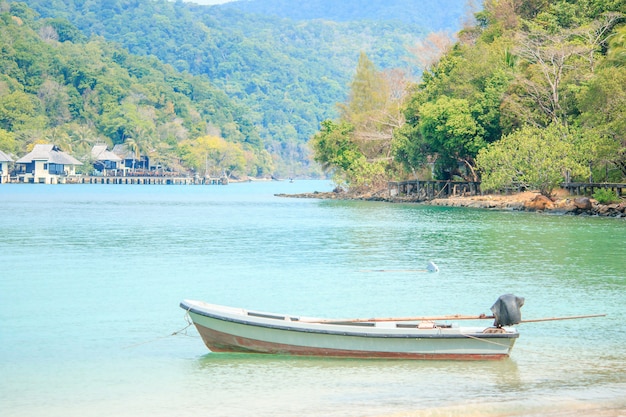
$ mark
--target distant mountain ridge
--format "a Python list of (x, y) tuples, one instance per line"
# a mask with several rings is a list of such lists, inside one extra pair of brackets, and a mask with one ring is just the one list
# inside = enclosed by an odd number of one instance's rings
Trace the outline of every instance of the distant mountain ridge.
[(449, 31), (456, 32), (459, 28), (459, 23), (465, 13), (465, 8), (469, 0), (444, 0), (446, 7), (442, 8), (442, 0), (420, 0), (418, 4), (413, 0), (308, 0), (304, 1), (292, 0), (240, 0), (216, 6), (223, 8), (233, 8), (249, 13), (285, 18), (300, 21), (317, 19), (340, 22), (359, 21), (364, 20), (376, 22), (382, 21), (397, 22), (418, 26), (433, 31)]
[[(429, 32), (442, 28), (416, 24), (420, 17), (431, 23), (453, 19), (450, 25), (458, 25), (465, 0), (449, 0), (442, 4), (433, 0), (420, 1), (418, 8), (413, 0), (400, 0), (364, 2), (358, 0), (297, 2), (281, 2), (277, 0), (259, 0), (210, 6), (166, 0), (108, 0), (100, 2), (73, 0), (28, 0), (27, 4), (44, 18), (67, 19), (89, 37), (95, 35), (120, 44), (132, 54), (154, 56), (181, 72), (207, 76), (213, 85), (249, 112), (244, 116), (251, 121), (271, 154), (275, 156), (278, 169), (291, 175), (308, 170), (309, 156), (308, 139), (318, 131), (322, 120), (336, 117), (336, 103), (345, 101), (349, 83), (354, 73), (359, 53), (364, 50), (379, 68), (415, 68), (407, 48), (415, 44)], [(337, 13), (335, 20), (320, 20), (323, 16), (332, 17), (331, 13)], [(420, 13), (422, 3), (426, 9)]]

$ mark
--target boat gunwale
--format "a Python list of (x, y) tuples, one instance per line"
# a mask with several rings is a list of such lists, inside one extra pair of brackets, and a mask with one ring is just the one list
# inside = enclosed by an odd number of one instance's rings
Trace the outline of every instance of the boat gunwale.
[[(286, 325), (273, 324), (230, 317), (214, 312), (207, 311), (200, 306), (194, 308), (192, 300), (185, 300), (180, 303), (180, 307), (189, 312), (212, 319), (243, 325), (285, 331), (306, 333), (375, 338), (418, 339), (454, 339), (458, 338), (497, 339), (514, 339), (519, 337), (518, 331), (501, 333), (464, 333), (460, 331), (462, 327), (459, 328), (459, 333), (391, 333), (390, 330), (408, 330), (405, 328), (384, 328), (385, 332), (378, 333), (372, 332), (345, 331), (310, 327), (297, 327)], [(299, 323), (304, 325), (333, 326), (352, 326), (348, 323), (336, 324), (303, 322), (298, 320), (286, 321), (285, 317), (290, 317), (277, 314), (263, 313), (252, 311), (253, 315), (250, 317), (255, 317), (278, 322)], [(414, 330), (423, 330), (416, 327)], [(218, 307), (225, 307), (223, 306), (214, 305)], [(355, 325), (351, 327), (361, 327)], [(241, 310), (250, 313), (246, 310)]]

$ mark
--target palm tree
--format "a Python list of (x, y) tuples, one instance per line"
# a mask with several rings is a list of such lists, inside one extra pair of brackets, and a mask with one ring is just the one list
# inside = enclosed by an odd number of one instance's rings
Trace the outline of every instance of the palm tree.
[(133, 159), (132, 172), (134, 173), (135, 171), (136, 159), (138, 159), (140, 155), (140, 150), (139, 145), (136, 140), (132, 137), (127, 137), (124, 143), (129, 151), (131, 151), (133, 155)]
[(45, 132), (45, 140), (54, 145), (58, 146), (62, 150), (69, 153), (73, 152), (72, 144), (69, 136), (62, 130), (58, 127), (53, 127), (55, 128), (50, 129)]
[[(143, 127), (139, 126), (134, 126), (130, 131), (125, 142), (127, 144), (131, 141), (129, 147), (135, 153), (135, 157), (140, 160), (142, 155), (148, 156), (155, 148), (154, 143), (153, 136), (151, 131)], [(149, 168), (149, 166), (144, 166), (145, 169)]]
[(78, 125), (75, 129), (71, 131), (70, 136), (71, 143), (73, 148), (79, 153), (83, 155), (89, 154), (93, 145), (95, 142), (96, 135), (88, 126), (84, 125)]

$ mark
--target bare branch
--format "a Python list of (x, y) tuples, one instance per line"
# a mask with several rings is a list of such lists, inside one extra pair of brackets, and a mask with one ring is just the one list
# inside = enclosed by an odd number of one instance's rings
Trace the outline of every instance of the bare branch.
[[(522, 83), (528, 93), (552, 120), (560, 120), (564, 113), (560, 103), (560, 86), (566, 72), (575, 68), (571, 58), (578, 55), (585, 50), (585, 46), (571, 42), (572, 31), (565, 31), (555, 34), (551, 34), (541, 31), (520, 34), (516, 51), (520, 58), (528, 63), (530, 71), (538, 71), (545, 86), (541, 85), (530, 77)], [(546, 88), (548, 92), (541, 91)]]
[(440, 58), (450, 50), (454, 44), (455, 40), (454, 36), (447, 32), (434, 32), (428, 34), (428, 36), (419, 42), (413, 47), (409, 47), (408, 50), (412, 53), (416, 60), (416, 64), (420, 69), (424, 71), (429, 69), (440, 60)]
[(574, 33), (584, 41), (586, 47), (581, 49), (579, 55), (589, 63), (590, 71), (593, 73), (595, 69), (596, 59), (596, 54), (600, 49), (607, 42), (612, 30), (624, 17), (623, 13), (613, 12), (603, 14), (602, 19), (593, 21), (591, 25), (577, 29)]

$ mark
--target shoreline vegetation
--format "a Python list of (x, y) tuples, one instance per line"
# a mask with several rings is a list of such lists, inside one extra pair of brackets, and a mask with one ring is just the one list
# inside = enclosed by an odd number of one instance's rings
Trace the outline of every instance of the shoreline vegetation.
[(318, 192), (295, 194), (277, 194), (275, 196), (293, 198), (306, 198), (346, 200), (377, 201), (395, 203), (413, 203), (432, 206), (473, 208), (506, 211), (522, 211), (552, 214), (597, 216), (621, 218), (626, 218), (626, 201), (612, 204), (601, 204), (595, 199), (584, 196), (573, 196), (563, 192), (559, 192), (552, 198), (545, 197), (538, 192), (523, 192), (505, 195), (497, 194), (489, 194), (470, 196), (457, 196), (445, 198), (438, 198), (431, 200), (420, 200), (414, 197), (390, 196), (386, 190), (381, 192), (365, 194), (355, 194), (336, 189), (330, 192)]

